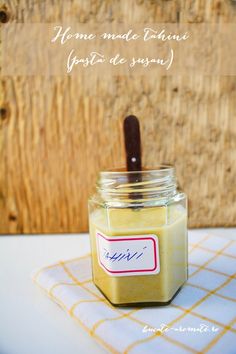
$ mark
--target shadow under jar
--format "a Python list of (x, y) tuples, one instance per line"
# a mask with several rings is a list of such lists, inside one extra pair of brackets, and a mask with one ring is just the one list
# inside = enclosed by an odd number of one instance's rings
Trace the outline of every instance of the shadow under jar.
[(97, 185), (97, 192), (89, 199), (89, 219), (93, 280), (95, 284), (111, 303), (115, 305), (148, 305), (155, 304), (164, 305), (169, 303), (187, 279), (187, 202), (185, 194), (177, 190), (175, 172), (174, 168), (170, 166), (161, 166), (156, 169), (150, 169), (137, 172), (129, 172), (121, 170), (101, 172)]

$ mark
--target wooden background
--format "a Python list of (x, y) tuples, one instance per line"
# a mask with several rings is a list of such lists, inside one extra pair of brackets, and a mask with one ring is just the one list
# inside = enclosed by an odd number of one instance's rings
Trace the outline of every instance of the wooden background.
[[(182, 76), (162, 77), (158, 80), (139, 78), (132, 80), (124, 77), (108, 78), (97, 82), (92, 91), (88, 82), (81, 77), (59, 77), (50, 79), (43, 77), (1, 77), (0, 96), (0, 233), (50, 233), (87, 231), (87, 199), (93, 188), (99, 170), (124, 165), (123, 141), (120, 126), (125, 115), (132, 113), (140, 117), (143, 137), (143, 156), (145, 164), (154, 166), (161, 162), (175, 163), (180, 184), (189, 197), (190, 216), (189, 221), (191, 227), (208, 226), (236, 226), (236, 77), (220, 77), (196, 76)], [(155, 0), (121, 0), (93, 0), (49, 1), (29, 0), (4, 0), (0, 6), (0, 21), (34, 22), (79, 21), (109, 21), (113, 20), (149, 22), (236, 22), (236, 2), (228, 0)]]

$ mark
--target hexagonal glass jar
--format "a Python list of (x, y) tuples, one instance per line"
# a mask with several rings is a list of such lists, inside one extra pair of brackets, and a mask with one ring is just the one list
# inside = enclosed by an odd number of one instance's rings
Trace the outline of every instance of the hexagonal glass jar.
[(148, 169), (137, 172), (128, 172), (124, 170), (109, 171), (101, 172), (97, 184), (97, 192), (89, 199), (89, 219), (93, 280), (96, 285), (109, 301), (115, 305), (160, 304), (168, 304), (187, 279), (187, 203), (185, 194), (177, 190), (176, 185), (175, 169), (170, 166), (160, 166), (155, 169)]

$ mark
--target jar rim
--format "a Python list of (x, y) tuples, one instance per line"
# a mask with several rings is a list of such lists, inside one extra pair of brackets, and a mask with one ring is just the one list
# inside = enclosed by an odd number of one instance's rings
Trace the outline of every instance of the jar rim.
[(125, 200), (137, 204), (137, 202), (141, 200), (164, 199), (172, 197), (176, 192), (176, 179), (175, 168), (170, 165), (166, 165), (162, 164), (154, 168), (146, 168), (141, 171), (128, 171), (124, 168), (115, 169), (107, 171), (101, 171), (97, 183), (97, 190), (105, 201), (123, 201)]
[(119, 168), (100, 171), (100, 175), (103, 176), (107, 175), (108, 174), (116, 175), (117, 174), (121, 175), (138, 174), (144, 175), (145, 174), (159, 172), (165, 172), (169, 171), (170, 172), (175, 170), (175, 168), (173, 165), (167, 164), (162, 164), (152, 168), (148, 167), (144, 167), (143, 170), (139, 171), (127, 171), (125, 167), (121, 167)]

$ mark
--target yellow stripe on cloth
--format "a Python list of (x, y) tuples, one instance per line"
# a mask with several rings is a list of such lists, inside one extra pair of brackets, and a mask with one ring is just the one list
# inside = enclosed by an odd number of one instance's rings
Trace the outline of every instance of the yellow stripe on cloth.
[(209, 259), (209, 260), (205, 262), (199, 267), (198, 268), (197, 270), (192, 273), (189, 277), (190, 278), (201, 270), (204, 269), (205, 269), (206, 266), (209, 265), (210, 261), (211, 262), (219, 256), (223, 254), (224, 250), (229, 247), (229, 246), (235, 242), (236, 241), (229, 241), (222, 249), (217, 252), (215, 252), (214, 256)]

